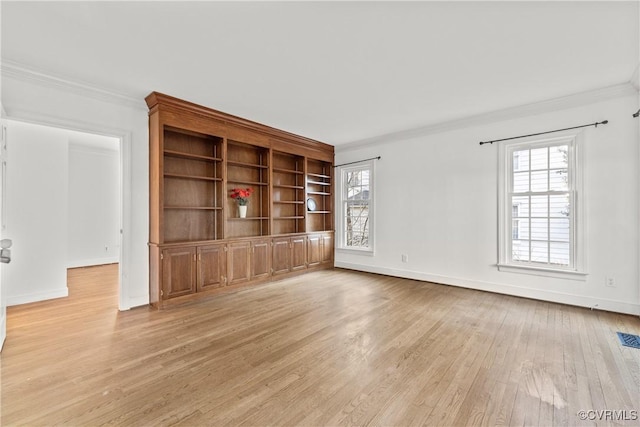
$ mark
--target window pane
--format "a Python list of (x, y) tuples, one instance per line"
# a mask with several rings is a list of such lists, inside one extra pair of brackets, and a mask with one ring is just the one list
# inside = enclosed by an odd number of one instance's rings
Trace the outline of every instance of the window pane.
[(514, 171), (525, 171), (529, 170), (529, 150), (524, 150), (518, 151), (513, 152), (513, 167)]
[(570, 247), (569, 243), (565, 243), (551, 242), (550, 247), (551, 251), (550, 256), (550, 263), (562, 266), (568, 266), (570, 262)]
[(531, 151), (531, 170), (539, 170), (548, 168), (548, 147), (533, 149)]
[(531, 217), (548, 217), (548, 196), (544, 195), (545, 196), (531, 196)]
[(512, 199), (512, 206), (518, 206), (517, 212), (518, 210), (518, 217), (523, 218), (527, 218), (529, 215), (529, 196), (513, 196)]
[(529, 242), (520, 240), (512, 240), (512, 260), (517, 261), (529, 261)]
[(548, 240), (548, 220), (545, 218), (531, 218), (531, 239), (538, 240)]
[(541, 171), (531, 172), (531, 192), (546, 192), (549, 186), (548, 183), (548, 170)]
[(548, 263), (549, 261), (548, 242), (543, 242), (531, 241), (531, 261), (534, 262)]
[(529, 239), (531, 238), (530, 233), (530, 220), (528, 219), (523, 219), (519, 220), (519, 239), (526, 240), (524, 239)]
[(514, 173), (513, 180), (513, 192), (518, 193), (525, 192), (529, 192), (529, 172), (518, 172)]
[(568, 191), (568, 173), (567, 169), (558, 169), (556, 170), (550, 170), (550, 174), (549, 177), (550, 181), (549, 186), (551, 191)]
[(549, 196), (550, 200), (550, 217), (569, 217), (570, 212), (570, 208), (569, 195), (568, 194), (564, 195), (553, 195)]
[[(362, 179), (368, 180), (368, 174), (359, 173), (351, 176), (352, 180), (351, 183), (358, 183), (358, 186), (353, 189), (352, 196), (344, 203), (345, 221), (345, 240), (346, 246), (357, 247), (368, 247), (369, 201), (364, 199), (368, 199), (368, 189), (363, 191)], [(363, 195), (366, 190), (367, 195)]]
[(550, 147), (550, 163), (549, 167), (556, 169), (564, 169), (568, 168), (568, 147), (569, 146), (565, 145), (560, 146)]
[(554, 241), (569, 242), (570, 240), (570, 223), (569, 218), (562, 218), (556, 219), (552, 218), (550, 221), (550, 240)]

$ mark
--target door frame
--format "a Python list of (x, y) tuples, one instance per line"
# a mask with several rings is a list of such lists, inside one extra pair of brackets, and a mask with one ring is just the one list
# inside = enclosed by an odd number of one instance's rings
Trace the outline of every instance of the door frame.
[(132, 132), (119, 128), (106, 127), (78, 120), (68, 120), (53, 116), (45, 116), (37, 114), (28, 114), (27, 117), (6, 115), (4, 119), (45, 126), (111, 137), (119, 139), (119, 175), (120, 205), (119, 262), (118, 309), (122, 312), (131, 308), (128, 292), (129, 288), (128, 274), (130, 262), (130, 247), (131, 243), (130, 230), (132, 218), (131, 203), (132, 173), (131, 169), (132, 161)]

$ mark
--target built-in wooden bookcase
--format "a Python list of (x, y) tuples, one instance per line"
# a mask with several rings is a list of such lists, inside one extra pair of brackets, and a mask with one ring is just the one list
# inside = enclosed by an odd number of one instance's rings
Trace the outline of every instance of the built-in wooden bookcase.
[(306, 181), (307, 205), (307, 223), (306, 231), (309, 232), (333, 230), (333, 181), (332, 183), (333, 170), (332, 163), (310, 159), (307, 159)]
[[(333, 267), (333, 249), (332, 167), (334, 151), (332, 146), (154, 92), (146, 98), (149, 109), (149, 248), (150, 304), (159, 308), (204, 294), (221, 292), (230, 287), (244, 286), (292, 274), (300, 274), (313, 269)], [(229, 196), (234, 188), (253, 190), (248, 202), (247, 217), (240, 218), (237, 202)]]
[(305, 232), (305, 196), (304, 173), (304, 157), (276, 151), (273, 151), (273, 165), (272, 172), (273, 180), (272, 184), (273, 204), (273, 234), (285, 234)]
[[(260, 236), (270, 235), (269, 220), (270, 216), (269, 207), (269, 152), (267, 148), (229, 140), (227, 144), (227, 200), (228, 204), (227, 227), (226, 238)], [(240, 218), (236, 202), (228, 197), (233, 188), (251, 188), (253, 192), (249, 199), (246, 218)]]
[(221, 155), (223, 138), (195, 133), (165, 127), (163, 134), (164, 143), (163, 158), (163, 229), (164, 243), (186, 242), (197, 240), (215, 240), (223, 237), (223, 205), (224, 195), (222, 183), (222, 159)]

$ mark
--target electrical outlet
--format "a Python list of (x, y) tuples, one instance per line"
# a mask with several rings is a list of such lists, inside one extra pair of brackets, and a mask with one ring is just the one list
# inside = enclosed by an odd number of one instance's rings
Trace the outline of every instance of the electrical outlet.
[(610, 276), (609, 276), (605, 278), (605, 286), (610, 287), (616, 287), (616, 282), (614, 277)]
[(401, 256), (403, 264), (404, 263), (408, 263), (408, 254), (403, 254)]

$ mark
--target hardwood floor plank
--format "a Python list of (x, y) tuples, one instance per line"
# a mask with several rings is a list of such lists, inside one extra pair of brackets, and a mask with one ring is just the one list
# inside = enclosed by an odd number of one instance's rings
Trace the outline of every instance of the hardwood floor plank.
[(635, 425), (629, 420), (579, 420), (578, 410), (638, 410), (640, 399), (640, 351), (620, 346), (614, 331), (640, 333), (639, 318), (417, 281), (343, 270), (325, 270), (220, 295), (159, 311), (143, 307), (118, 313), (117, 265), (69, 270), (69, 297), (8, 308), (8, 337), (1, 358), (1, 425), (273, 425)]

